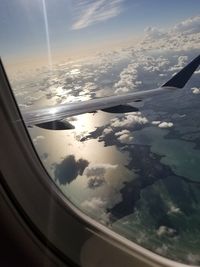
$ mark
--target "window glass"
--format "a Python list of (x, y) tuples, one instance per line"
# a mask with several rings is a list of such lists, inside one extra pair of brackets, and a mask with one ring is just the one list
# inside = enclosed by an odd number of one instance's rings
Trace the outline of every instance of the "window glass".
[[(69, 200), (91, 217), (130, 240), (162, 256), (188, 264), (200, 264), (200, 143), (199, 103), (200, 99), (200, 70), (197, 70), (185, 87), (170, 94), (153, 96), (132, 104), (138, 110), (134, 112), (117, 114), (100, 111), (66, 118), (72, 129), (59, 131), (44, 129), (34, 126), (28, 128), (33, 143), (41, 159), (51, 178)], [(198, 55), (200, 50), (200, 2), (195, 0), (186, 1), (128, 0), (79, 0), (75, 1), (65, 0), (37, 0), (33, 1), (14, 0), (0, 2), (0, 52), (16, 98), (22, 113), (30, 109), (69, 103), (114, 95), (125, 94), (159, 87)]]

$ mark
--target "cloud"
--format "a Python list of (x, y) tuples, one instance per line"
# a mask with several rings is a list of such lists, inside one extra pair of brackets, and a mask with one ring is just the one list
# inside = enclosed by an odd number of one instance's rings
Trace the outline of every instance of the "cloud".
[(95, 219), (99, 221), (101, 223), (108, 225), (110, 222), (110, 213), (106, 211), (107, 206), (109, 202), (102, 198), (98, 197), (92, 197), (91, 199), (83, 201), (81, 205), (84, 210), (91, 215), (95, 217)]
[(178, 71), (182, 69), (186, 64), (188, 60), (188, 57), (186, 56), (179, 56), (178, 59), (178, 63), (169, 69), (169, 71)]
[(97, 85), (95, 83), (91, 82), (87, 82), (83, 87), (83, 91), (85, 92), (94, 91), (97, 89)]
[(168, 122), (162, 121), (164, 122), (158, 121), (152, 121), (152, 123), (151, 121), (152, 125), (158, 126), (160, 128), (169, 128), (173, 127), (174, 124), (172, 122)]
[(200, 88), (194, 87), (192, 88), (191, 89), (193, 94), (200, 94)]
[(90, 211), (95, 211), (93, 212), (104, 209), (106, 206), (107, 202), (104, 200), (103, 200), (99, 197), (93, 197), (93, 198), (89, 200), (86, 200), (80, 205), (84, 208), (88, 210), (86, 211), (92, 212)]
[(159, 125), (161, 122), (162, 121), (152, 121), (152, 125)]
[(125, 134), (129, 134), (130, 132), (131, 131), (124, 129), (126, 130), (119, 131), (121, 132), (117, 132), (116, 131), (115, 136), (120, 136)]
[(188, 19), (177, 24), (173, 27), (173, 30), (177, 32), (183, 32), (191, 34), (195, 33), (199, 33), (200, 25), (200, 16), (196, 16), (194, 17), (188, 18)]
[(77, 30), (85, 28), (98, 22), (105, 21), (111, 18), (118, 16), (122, 11), (122, 2), (125, 0), (108, 0), (110, 1), (104, 0), (95, 0), (91, 2), (92, 1), (84, 0), (79, 0), (77, 4), (76, 5), (76, 10), (78, 13), (78, 17), (72, 26), (72, 30)]
[(119, 137), (117, 139), (123, 144), (128, 144), (132, 143), (133, 139), (134, 139), (132, 135), (131, 137), (131, 132), (127, 130), (122, 130), (122, 131), (115, 133), (115, 136)]
[(120, 127), (124, 127), (128, 128), (132, 127), (137, 124), (143, 125), (144, 124), (148, 123), (148, 121), (146, 117), (142, 116), (140, 112), (136, 112), (136, 113), (128, 115), (127, 115), (123, 118), (122, 119), (116, 118), (111, 121), (111, 127), (120, 128)]
[(166, 71), (166, 67), (170, 64), (169, 63), (168, 59), (165, 58), (161, 56), (156, 58), (152, 56), (147, 56), (146, 58), (144, 57), (142, 61), (144, 62), (142, 62), (144, 66), (144, 70), (147, 70), (149, 72), (155, 72), (155, 71), (157, 72)]
[(171, 122), (162, 122), (157, 126), (160, 128), (169, 128), (173, 127), (173, 123)]
[(107, 170), (113, 170), (117, 168), (117, 165), (107, 164), (91, 164), (85, 169), (84, 174), (89, 177), (93, 176), (97, 177), (101, 177), (105, 175)]
[(161, 38), (165, 36), (165, 34), (164, 30), (158, 29), (159, 28), (148, 26), (150, 27), (148, 27), (144, 30), (146, 35), (146, 37), (151, 38), (157, 39)]
[(137, 74), (137, 69), (139, 65), (140, 64), (135, 63), (131, 63), (125, 68), (123, 70), (120, 74), (120, 80), (116, 83), (114, 84), (114, 88), (116, 88), (115, 92), (116, 94), (121, 93), (125, 93), (137, 87), (140, 82), (141, 81), (136, 81), (138, 75)]
[(132, 143), (133, 139), (134, 139), (133, 136), (130, 136), (130, 132), (129, 134), (124, 134), (118, 137), (118, 139), (121, 143), (125, 144), (129, 144)]
[(174, 237), (177, 233), (178, 232), (174, 229), (170, 228), (166, 226), (160, 226), (157, 231), (158, 232), (156, 232), (158, 236), (163, 236)]
[(162, 51), (166, 50), (167, 51), (173, 50), (174, 51), (188, 51), (192, 49), (199, 49), (199, 45), (200, 31), (199, 32), (200, 24), (200, 16), (194, 16), (196, 17), (189, 18), (177, 24), (173, 27), (172, 27), (167, 30), (159, 29), (160, 28), (148, 27), (145, 31), (145, 36), (143, 40), (138, 46), (138, 50), (142, 51), (156, 49), (162, 49)]
[(33, 141), (34, 145), (38, 145), (39, 142), (45, 139), (45, 137), (41, 135), (37, 136), (33, 139)]
[(200, 70), (198, 70), (193, 73), (197, 74), (200, 74)]
[(88, 182), (88, 187), (91, 189), (95, 189), (99, 187), (105, 183), (105, 181), (104, 177), (93, 177), (89, 179)]
[(82, 159), (76, 160), (74, 156), (75, 155), (69, 155), (60, 163), (59, 164), (55, 164), (55, 168), (54, 172), (55, 176), (55, 180), (58, 180), (61, 185), (66, 185), (64, 184), (71, 183), (78, 175), (82, 175), (85, 169), (89, 164), (90, 163), (86, 160)]
[(114, 131), (110, 128), (105, 128), (103, 131), (102, 136), (108, 135), (109, 134), (113, 132)]
[(169, 207), (169, 211), (166, 213), (171, 214), (181, 214), (182, 213), (180, 209), (181, 208), (176, 207), (173, 203), (170, 203)]

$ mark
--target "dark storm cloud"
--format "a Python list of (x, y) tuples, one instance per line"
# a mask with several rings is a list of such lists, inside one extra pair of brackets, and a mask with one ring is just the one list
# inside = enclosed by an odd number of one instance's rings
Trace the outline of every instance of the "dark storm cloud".
[(60, 164), (56, 164), (54, 174), (55, 172), (55, 179), (58, 180), (61, 185), (66, 185), (64, 184), (71, 183), (78, 175), (82, 175), (85, 169), (89, 164), (90, 163), (86, 160), (82, 159), (76, 160), (74, 156), (75, 155), (68, 155)]

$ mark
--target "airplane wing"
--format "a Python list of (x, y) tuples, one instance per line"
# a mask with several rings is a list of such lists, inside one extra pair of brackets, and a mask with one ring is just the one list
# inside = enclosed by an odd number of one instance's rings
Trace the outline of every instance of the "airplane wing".
[(99, 98), (90, 100), (58, 105), (51, 107), (46, 107), (37, 109), (33, 109), (29, 110), (23, 112), (23, 117), (25, 122), (27, 126), (31, 126), (35, 125), (42, 128), (49, 129), (58, 130), (71, 129), (75, 128), (70, 123), (63, 120), (65, 118), (86, 113), (95, 112), (99, 110), (112, 113), (122, 113), (138, 111), (138, 109), (128, 104), (131, 103), (140, 101), (144, 98), (168, 92), (172, 92), (178, 89), (183, 88), (200, 64), (200, 55), (175, 75), (168, 81), (160, 87), (154, 89), (135, 92), (129, 94)]

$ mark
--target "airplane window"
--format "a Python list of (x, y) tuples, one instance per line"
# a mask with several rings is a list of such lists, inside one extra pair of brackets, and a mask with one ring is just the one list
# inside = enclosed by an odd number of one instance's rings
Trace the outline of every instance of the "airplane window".
[[(200, 135), (200, 71), (199, 67), (200, 35), (200, 2), (195, 0), (185, 1), (162, 1), (97, 0), (57, 1), (49, 0), (25, 1), (0, 1), (0, 53), (16, 98), (34, 145), (44, 166), (57, 186), (73, 204), (97, 221), (130, 240), (164, 257), (189, 265), (200, 264)], [(159, 88), (158, 93), (147, 94), (154, 88)], [(125, 100), (124, 95), (130, 95)], [(87, 105), (81, 105), (85, 100)]]

